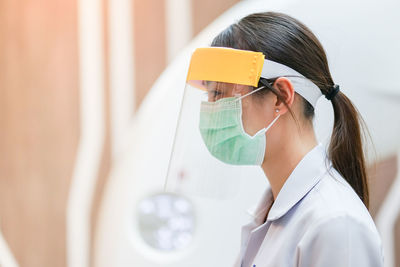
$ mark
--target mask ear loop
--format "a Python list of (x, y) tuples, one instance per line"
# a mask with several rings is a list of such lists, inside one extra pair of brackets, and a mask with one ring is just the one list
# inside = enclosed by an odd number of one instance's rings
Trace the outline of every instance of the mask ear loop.
[(279, 118), (281, 115), (282, 114), (278, 114), (278, 115), (265, 129), (264, 127), (265, 131), (266, 132), (267, 132)]
[[(260, 133), (262, 132), (265, 133), (272, 127), (275, 122), (279, 119), (280, 115), (279, 113), (278, 116), (266, 127), (258, 131), (254, 136), (255, 136)], [(245, 97), (254, 93), (261, 90), (262, 89), (266, 87), (265, 85), (263, 86), (262, 86), (242, 96), (238, 97), (239, 98), (235, 101), (238, 101)]]
[(267, 86), (262, 86), (258, 88), (242, 96), (238, 97), (237, 101), (242, 99), (243, 98), (256, 92), (261, 90), (262, 89), (266, 87)]
[(254, 136), (258, 135), (259, 134), (265, 134), (275, 123), (281, 115), (279, 114), (268, 126), (259, 130)]

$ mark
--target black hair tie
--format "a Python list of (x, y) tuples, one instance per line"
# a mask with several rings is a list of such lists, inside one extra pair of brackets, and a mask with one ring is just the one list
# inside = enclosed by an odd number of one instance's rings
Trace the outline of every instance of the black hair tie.
[(340, 89), (339, 85), (334, 85), (334, 86), (330, 88), (329, 92), (326, 94), (325, 95), (326, 99), (328, 100), (332, 100), (337, 94), (340, 90)]

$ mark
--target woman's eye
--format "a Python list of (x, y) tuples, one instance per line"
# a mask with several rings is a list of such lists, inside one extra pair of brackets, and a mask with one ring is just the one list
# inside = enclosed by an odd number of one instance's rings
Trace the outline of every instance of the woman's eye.
[(215, 97), (222, 94), (222, 93), (216, 90), (212, 90), (214, 91), (211, 91), (212, 95)]
[(216, 90), (209, 90), (206, 94), (208, 95), (208, 99), (210, 99), (207, 101), (211, 101), (213, 102), (221, 98), (223, 94), (223, 92)]

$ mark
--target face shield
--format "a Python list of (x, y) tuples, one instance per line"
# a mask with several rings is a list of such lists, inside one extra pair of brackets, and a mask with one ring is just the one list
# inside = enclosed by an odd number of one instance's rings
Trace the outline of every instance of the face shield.
[(259, 168), (264, 159), (266, 140), (265, 133), (275, 122), (280, 116), (276, 117), (266, 128), (246, 130), (243, 124), (243, 99), (265, 87), (257, 88), (260, 78), (272, 79), (284, 76), (291, 81), (296, 91), (314, 106), (321, 93), (318, 87), (299, 73), (288, 67), (272, 61), (266, 60), (262, 53), (228, 48), (212, 47), (196, 49), (192, 56), (185, 89), (165, 185), (166, 191), (187, 195), (197, 195), (221, 199), (227, 199), (235, 196), (243, 182), (251, 182), (251, 177), (247, 177), (248, 168)]

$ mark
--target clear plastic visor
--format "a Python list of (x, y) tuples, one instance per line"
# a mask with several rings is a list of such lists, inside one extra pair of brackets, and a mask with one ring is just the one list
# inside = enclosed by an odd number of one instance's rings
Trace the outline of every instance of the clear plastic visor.
[(232, 198), (236, 196), (244, 179), (251, 183), (251, 177), (246, 177), (249, 168), (259, 168), (259, 166), (249, 166), (262, 161), (264, 156), (264, 149), (261, 144), (263, 140), (254, 143), (254, 149), (243, 150), (244, 143), (242, 134), (244, 131), (242, 121), (242, 102), (240, 98), (253, 90), (251, 86), (211, 81), (203, 81), (196, 84), (206, 89), (201, 91), (198, 86), (194, 87), (188, 83), (186, 86), (171, 156), (165, 187), (167, 191), (185, 195), (194, 195), (222, 199)]
[(187, 195), (194, 195), (222, 199), (228, 199), (237, 195), (243, 180), (251, 181), (251, 177), (246, 177), (249, 168), (260, 168), (256, 166), (250, 166), (255, 160), (260, 161), (263, 157), (264, 150), (254, 145), (254, 154), (251, 148), (243, 152), (243, 146), (247, 135), (243, 140), (242, 109), (242, 102), (240, 97), (250, 93), (258, 83), (265, 57), (262, 53), (224, 48), (200, 48), (193, 53), (189, 70), (169, 165), (165, 186), (166, 191)]

